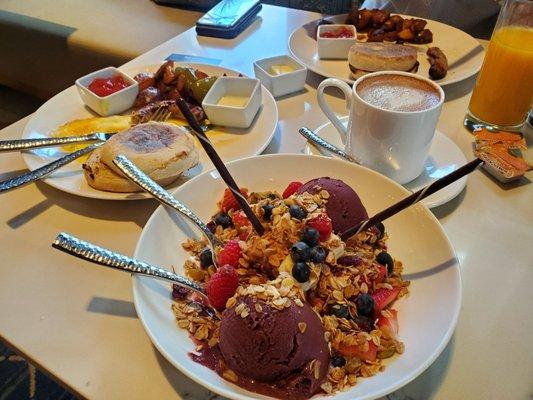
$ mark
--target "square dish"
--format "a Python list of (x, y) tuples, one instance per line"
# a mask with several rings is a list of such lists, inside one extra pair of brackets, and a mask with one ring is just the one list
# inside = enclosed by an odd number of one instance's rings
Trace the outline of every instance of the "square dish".
[[(260, 79), (261, 83), (271, 92), (274, 97), (278, 97), (299, 91), (304, 88), (307, 74), (307, 68), (288, 55), (283, 55), (262, 59), (254, 62), (254, 68), (255, 76)], [(289, 67), (292, 71), (282, 72), (275, 75), (271, 69), (278, 66), (284, 66)]]
[[(327, 25), (319, 25), (317, 33), (317, 46), (318, 54), (320, 59), (347, 59), (349, 50), (352, 45), (356, 43), (357, 33), (355, 27), (352, 25), (338, 24), (331, 24)], [(341, 30), (345, 30), (349, 31), (354, 35), (351, 37), (323, 37), (324, 34), (330, 34)]]
[(239, 128), (248, 128), (252, 123), (261, 105), (261, 85), (258, 79), (239, 77), (219, 77), (208, 92), (202, 102), (202, 106), (210, 122), (215, 125)]
[[(125, 111), (132, 107), (139, 91), (138, 84), (135, 80), (114, 67), (107, 67), (84, 76), (76, 80), (75, 83), (82, 101), (90, 108), (101, 116), (107, 116), (120, 113)], [(89, 89), (89, 85), (96, 79), (102, 79), (114, 77), (118, 75), (130, 85), (106, 96), (100, 96)]]

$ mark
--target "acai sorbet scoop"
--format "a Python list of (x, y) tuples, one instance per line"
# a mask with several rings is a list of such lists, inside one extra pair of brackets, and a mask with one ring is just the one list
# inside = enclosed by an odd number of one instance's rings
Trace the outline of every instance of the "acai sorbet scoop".
[[(289, 307), (279, 310), (253, 297), (243, 297), (231, 308), (225, 310), (222, 315), (219, 344), (220, 349), (227, 366), (236, 373), (261, 382), (272, 382), (285, 392), (283, 398), (291, 397), (295, 399), (309, 398), (317, 391), (325, 379), (329, 366), (329, 349), (324, 337), (324, 329), (319, 317), (309, 305), (305, 304), (301, 307), (292, 303)], [(245, 317), (241, 316), (246, 308)]]
[(332, 222), (333, 231), (336, 233), (341, 233), (354, 226), (363, 220), (368, 218), (367, 212), (356, 192), (349, 186), (341, 180), (324, 177), (320, 177), (312, 180), (304, 184), (297, 192), (299, 194), (306, 192), (313, 194), (319, 193), (322, 190), (327, 191), (330, 195), (325, 207), (328, 215)]

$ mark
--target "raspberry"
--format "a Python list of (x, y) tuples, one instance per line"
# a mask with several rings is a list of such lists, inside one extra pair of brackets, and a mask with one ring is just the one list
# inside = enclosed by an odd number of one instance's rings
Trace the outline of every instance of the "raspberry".
[(251, 226), (251, 223), (242, 210), (238, 211), (233, 214), (233, 222), (234, 226), (238, 229), (245, 227)]
[(325, 214), (320, 214), (320, 215), (312, 219), (307, 222), (307, 226), (311, 227), (315, 229), (319, 232), (319, 238), (322, 242), (328, 239), (332, 232), (332, 223), (330, 218)]
[(219, 253), (217, 259), (219, 265), (229, 265), (235, 267), (239, 266), (239, 259), (241, 256), (241, 249), (238, 240), (234, 240), (229, 241)]
[(298, 191), (303, 185), (303, 183), (296, 181), (292, 182), (291, 182), (284, 191), (282, 195), (283, 199), (285, 199), (289, 197)]
[(239, 210), (233, 214), (233, 223), (235, 227), (239, 232), (239, 239), (243, 240), (247, 240), (251, 232), (251, 223), (242, 210)]
[[(222, 201), (219, 204), (221, 210), (225, 212), (229, 210), (237, 210), (241, 209), (240, 205), (239, 204), (232, 192), (231, 192), (229, 188), (225, 189)], [(248, 193), (247, 189), (241, 188), (240, 191), (242, 195), (247, 199)]]
[(224, 265), (215, 272), (210, 278), (206, 285), (206, 292), (211, 305), (218, 310), (223, 310), (228, 299), (234, 295), (239, 284), (239, 280), (236, 270), (230, 265)]

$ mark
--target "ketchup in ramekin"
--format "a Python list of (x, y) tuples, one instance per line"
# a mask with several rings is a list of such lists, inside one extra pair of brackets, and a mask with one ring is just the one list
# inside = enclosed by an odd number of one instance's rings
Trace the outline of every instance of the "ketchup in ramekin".
[(131, 85), (123, 76), (117, 74), (108, 78), (96, 78), (88, 85), (88, 89), (95, 94), (101, 97), (105, 97), (117, 92)]

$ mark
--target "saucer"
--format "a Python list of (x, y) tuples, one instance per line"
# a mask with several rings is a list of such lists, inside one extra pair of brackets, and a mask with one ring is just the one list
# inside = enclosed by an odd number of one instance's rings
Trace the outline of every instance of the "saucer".
[[(437, 130), (422, 174), (414, 180), (403, 185), (408, 190), (415, 192), (430, 184), (434, 181), (450, 173), (467, 163), (465, 156), (455, 143), (445, 135)], [(421, 201), (427, 208), (433, 208), (441, 205), (453, 199), (466, 187), (467, 177), (465, 176)], [(339, 134), (332, 124), (329, 122), (314, 130), (315, 133), (332, 144), (340, 148), (344, 148)], [(322, 155), (331, 156), (331, 153), (308, 142), (305, 147), (304, 153), (311, 155)], [(346, 116), (339, 119), (346, 126), (349, 118)]]

